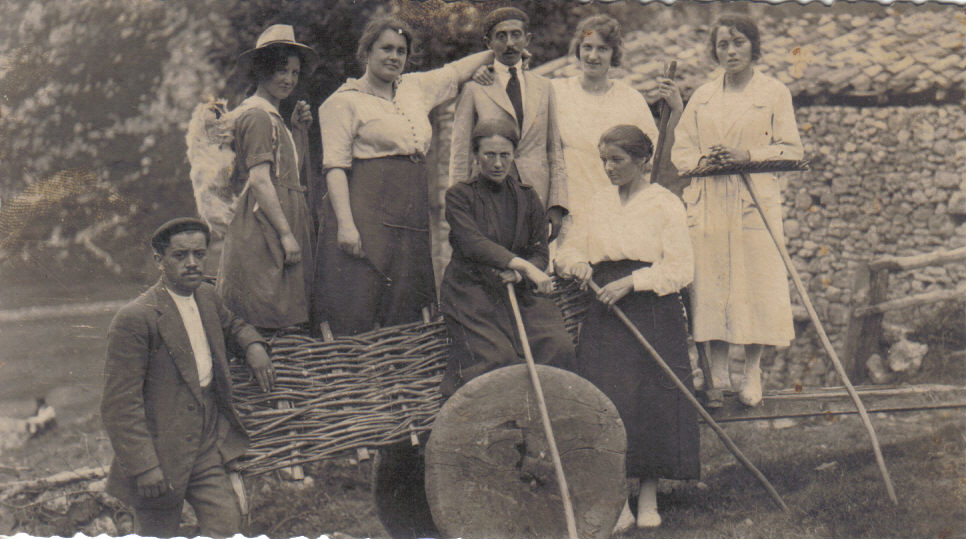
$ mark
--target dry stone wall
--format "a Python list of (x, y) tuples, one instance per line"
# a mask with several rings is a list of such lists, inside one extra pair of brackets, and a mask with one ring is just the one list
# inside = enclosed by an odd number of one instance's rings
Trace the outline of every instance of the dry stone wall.
[[(812, 171), (784, 176), (784, 222), (788, 249), (832, 341), (841, 356), (849, 312), (855, 268), (861, 263), (882, 255), (905, 256), (966, 246), (966, 109), (958, 105), (905, 107), (868, 107), (820, 106), (802, 107), (795, 111)], [(789, 349), (776, 353), (769, 374), (769, 384), (778, 387), (838, 382), (812, 329), (806, 322), (797, 326), (797, 338)], [(951, 264), (891, 274), (889, 299), (951, 287), (966, 281), (966, 264)], [(888, 314), (887, 320), (902, 325), (912, 325), (918, 311), (908, 310)], [(797, 294), (793, 292), (793, 302), (801, 304)]]

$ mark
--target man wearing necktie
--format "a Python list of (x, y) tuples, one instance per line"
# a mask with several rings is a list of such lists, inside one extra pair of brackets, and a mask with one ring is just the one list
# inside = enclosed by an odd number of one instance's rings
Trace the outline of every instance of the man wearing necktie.
[(468, 181), (473, 175), (473, 158), (471, 150), (471, 134), (476, 124), (483, 120), (509, 119), (517, 125), (520, 131), (520, 138), (513, 172), (522, 183), (533, 186), (547, 210), (548, 221), (551, 225), (551, 241), (558, 235), (567, 206), (566, 175), (559, 132), (555, 123), (555, 100), (550, 80), (522, 69), (523, 51), (529, 44), (532, 36), (528, 31), (528, 15), (517, 8), (505, 7), (491, 11), (484, 19), (482, 25), (484, 43), (494, 52), (495, 60), (493, 67), (494, 84), (482, 85), (472, 81), (466, 83), (457, 102), (453, 127), (450, 161), (450, 180), (452, 184)]

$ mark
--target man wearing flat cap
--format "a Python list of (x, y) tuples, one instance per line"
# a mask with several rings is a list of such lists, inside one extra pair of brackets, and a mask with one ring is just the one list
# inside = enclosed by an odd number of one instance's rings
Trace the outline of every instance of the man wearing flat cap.
[(108, 478), (107, 491), (133, 507), (141, 536), (170, 537), (178, 534), (183, 502), (187, 500), (197, 514), (201, 536), (224, 537), (240, 532), (241, 510), (225, 465), (243, 454), (249, 441), (232, 403), (227, 354), (244, 355), (263, 391), (269, 391), (274, 383), (274, 374), (263, 337), (256, 330), (224, 307), (211, 285), (203, 282), (202, 269), (210, 237), (208, 226), (198, 219), (184, 218), (169, 221), (156, 230), (150, 242), (161, 271), (161, 279), (146, 292), (120, 309), (110, 325), (101, 415), (115, 454)]
[(503, 7), (489, 12), (481, 23), (485, 45), (496, 54), (493, 66), (494, 83), (485, 86), (473, 81), (466, 83), (457, 103), (454, 119), (449, 171), (451, 183), (466, 182), (473, 178), (472, 169), (471, 133), (476, 124), (483, 120), (509, 119), (517, 126), (520, 136), (515, 158), (515, 175), (520, 181), (533, 187), (547, 211), (548, 219), (552, 226), (550, 240), (554, 239), (558, 234), (567, 206), (566, 176), (560, 136), (556, 123), (556, 104), (550, 80), (522, 69), (523, 53), (531, 39), (528, 15), (517, 8)]

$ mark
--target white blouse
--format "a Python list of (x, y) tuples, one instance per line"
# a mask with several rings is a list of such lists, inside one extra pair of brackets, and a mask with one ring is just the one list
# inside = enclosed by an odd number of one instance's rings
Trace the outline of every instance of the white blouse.
[(323, 168), (351, 168), (353, 158), (366, 159), (398, 155), (424, 154), (428, 153), (433, 133), (428, 114), (439, 104), (456, 97), (459, 87), (459, 71), (450, 64), (431, 71), (406, 73), (399, 78), (392, 101), (372, 95), (363, 80), (350, 78), (320, 106), (319, 113), (323, 152)]
[(588, 216), (574, 220), (574, 226), (557, 256), (558, 263), (565, 269), (578, 262), (596, 263), (606, 261), (634, 260), (653, 263), (651, 266), (634, 271), (632, 277), (635, 292), (652, 291), (661, 296), (676, 292), (692, 282), (693, 275), (693, 255), (684, 206), (674, 194), (658, 184), (650, 184), (624, 204), (620, 199), (617, 189), (612, 187), (599, 190), (590, 201)]

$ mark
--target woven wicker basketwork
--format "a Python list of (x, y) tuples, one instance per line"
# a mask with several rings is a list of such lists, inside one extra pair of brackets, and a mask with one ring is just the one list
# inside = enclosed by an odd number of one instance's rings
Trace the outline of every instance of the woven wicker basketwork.
[[(393, 326), (350, 337), (342, 337), (327, 341), (293, 333), (274, 336), (271, 340), (272, 356), (277, 376), (276, 389), (270, 393), (261, 392), (242, 362), (233, 362), (232, 371), (235, 405), (252, 440), (251, 448), (238, 465), (243, 473), (255, 475), (290, 466), (320, 460), (355, 449), (379, 447), (402, 441), (429, 430), (441, 404), (439, 387), (449, 354), (449, 346), (445, 323), (438, 321)], [(589, 305), (590, 297), (572, 282), (558, 280), (554, 299), (563, 314), (568, 331), (576, 339), (580, 320)]]

